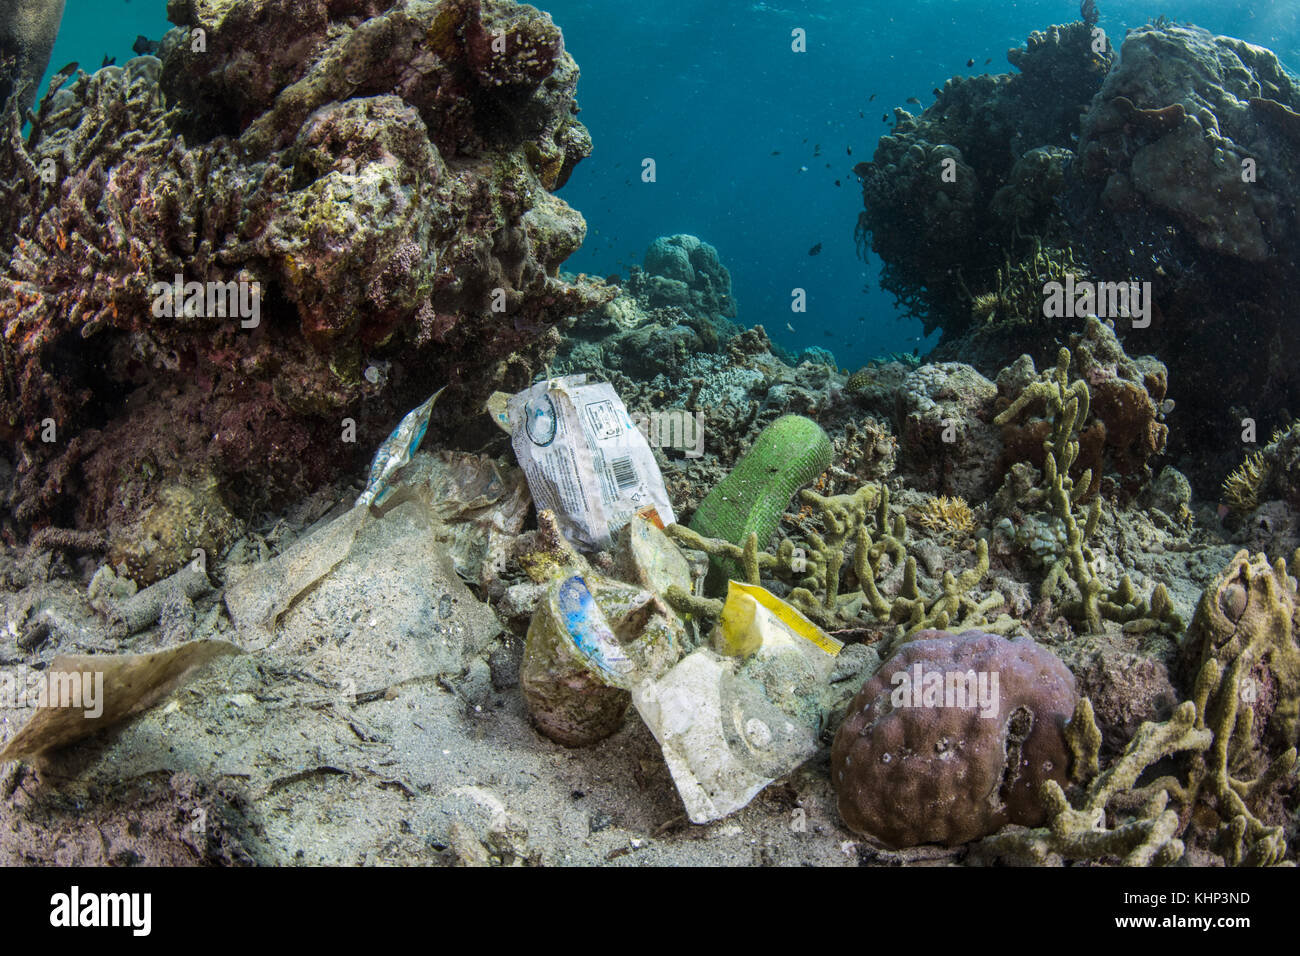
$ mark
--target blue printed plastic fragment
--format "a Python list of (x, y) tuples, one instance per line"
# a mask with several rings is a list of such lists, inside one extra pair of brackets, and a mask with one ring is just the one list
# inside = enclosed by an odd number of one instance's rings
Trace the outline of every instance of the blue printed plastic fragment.
[(626, 655), (608, 625), (604, 615), (595, 601), (581, 576), (576, 575), (569, 578), (560, 586), (557, 597), (557, 606), (564, 619), (566, 628), (577, 650), (621, 687), (624, 677), (633, 670), (634, 664)]
[(422, 441), (427, 430), (433, 406), (444, 389), (439, 389), (424, 403), (406, 415), (392, 433), (380, 446), (373, 459), (366, 489), (358, 498), (355, 504), (381, 504), (392, 491), (390, 480), (397, 471), (408, 463)]

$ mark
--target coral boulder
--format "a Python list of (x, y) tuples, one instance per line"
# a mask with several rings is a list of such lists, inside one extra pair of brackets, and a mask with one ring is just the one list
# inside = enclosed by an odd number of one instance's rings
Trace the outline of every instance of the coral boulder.
[(1066, 781), (1070, 752), (1063, 731), (1077, 700), (1073, 676), (1059, 659), (1033, 642), (970, 631), (958, 635), (925, 630), (887, 661), (855, 697), (831, 747), (832, 775), (841, 816), (850, 828), (892, 849), (937, 842), (952, 847), (990, 834), (1009, 823), (1034, 826), (1045, 818), (1037, 793), (1044, 780)]

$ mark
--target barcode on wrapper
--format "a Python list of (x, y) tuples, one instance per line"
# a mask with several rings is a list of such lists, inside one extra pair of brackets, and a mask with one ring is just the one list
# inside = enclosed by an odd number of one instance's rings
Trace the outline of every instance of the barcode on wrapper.
[(630, 456), (626, 456), (621, 458), (613, 459), (610, 465), (616, 484), (621, 491), (636, 486), (639, 480), (636, 470), (632, 464)]

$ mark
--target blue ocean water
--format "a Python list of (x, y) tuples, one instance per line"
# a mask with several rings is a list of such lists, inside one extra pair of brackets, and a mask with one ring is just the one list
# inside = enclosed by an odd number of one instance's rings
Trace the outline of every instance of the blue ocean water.
[[(925, 106), (950, 75), (1009, 71), (1004, 54), (1034, 30), (1078, 19), (1078, 0), (852, 0), (715, 0), (706, 4), (690, 0), (541, 0), (536, 5), (552, 14), (582, 72), (578, 101), (596, 147), (560, 194), (588, 218), (588, 242), (566, 265), (568, 271), (625, 275), (656, 236), (688, 231), (715, 245), (731, 273), (742, 324), (763, 324), (772, 338), (794, 352), (813, 345), (832, 350), (841, 366), (852, 368), (885, 351), (928, 350), (918, 321), (905, 317), (878, 285), (878, 262), (859, 260), (852, 235), (862, 199), (851, 167), (869, 158), (893, 108), (917, 96)], [(1183, 0), (1178, 3), (1100, 0), (1101, 26), (1114, 38), (1160, 14), (1271, 48), (1293, 69), (1300, 69), (1300, 4), (1291, 0)], [(91, 71), (108, 55), (126, 61), (138, 34), (157, 40), (167, 28), (164, 0), (68, 0), (63, 27), (51, 61), (52, 71), (73, 59)], [(791, 52), (791, 30), (806, 30), (807, 52)], [(791, 312), (792, 289), (807, 292), (807, 312)], [(642, 161), (655, 159), (657, 182), (642, 182)]]

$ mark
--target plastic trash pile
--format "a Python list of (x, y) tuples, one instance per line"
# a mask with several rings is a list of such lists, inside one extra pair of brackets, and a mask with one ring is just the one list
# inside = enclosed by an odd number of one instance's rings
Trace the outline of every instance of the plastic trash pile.
[(551, 521), (569, 544), (590, 550), (614, 548), (614, 576), (598, 573), (571, 547), (562, 559), (533, 564), (533, 578), (548, 586), (528, 629), (520, 680), (535, 724), (549, 738), (570, 747), (588, 746), (619, 730), (631, 706), (657, 739), (690, 819), (697, 824), (715, 820), (746, 806), (760, 790), (814, 756), (829, 715), (845, 695), (829, 682), (842, 646), (795, 609), (761, 587), (730, 581), (720, 621), (704, 636), (663, 600), (670, 587), (698, 591), (688, 558), (660, 528), (675, 520), (660, 473), (646, 441), (609, 384), (587, 384), (583, 375), (539, 383), (503, 403), (499, 395), (489, 407), (499, 424), (506, 425), (544, 524)]

